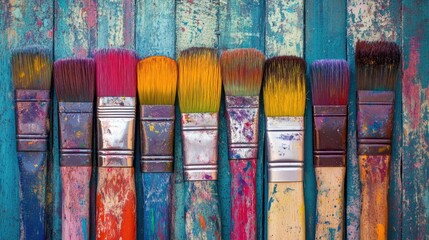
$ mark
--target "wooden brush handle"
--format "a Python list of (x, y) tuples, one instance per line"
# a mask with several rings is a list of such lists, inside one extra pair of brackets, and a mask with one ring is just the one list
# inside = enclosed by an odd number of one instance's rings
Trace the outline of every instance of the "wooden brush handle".
[(119, 239), (126, 240), (132, 240), (136, 239), (136, 198), (134, 174), (134, 168), (104, 167), (98, 167), (98, 178), (96, 204), (96, 238), (99, 240), (115, 240)]
[(62, 186), (62, 240), (88, 240), (90, 235), (89, 229), (90, 219), (90, 183), (92, 166), (65, 166), (60, 168), (61, 172)]
[(231, 221), (232, 227), (230, 235), (230, 240), (255, 240), (257, 235), (256, 234), (256, 159), (251, 159), (249, 160), (230, 160), (231, 180)]
[(304, 199), (303, 182), (277, 182), (268, 184), (268, 224), (268, 240), (305, 240), (305, 210)]
[(171, 231), (171, 204), (172, 198), (171, 194), (172, 190), (172, 173), (142, 173), (143, 191), (143, 200), (144, 216), (143, 227), (144, 239), (152, 239), (169, 240)]
[(206, 239), (208, 240), (221, 238), (221, 221), (219, 209), (219, 205), (217, 183), (216, 181), (185, 181), (185, 209), (186, 231), (186, 236), (188, 240), (195, 240)]
[(360, 174), (362, 187), (361, 196), (362, 202), (362, 206), (360, 224), (360, 236), (361, 240), (366, 240), (375, 239), (380, 240), (387, 239), (388, 223), (388, 197), (389, 175), (389, 171), (390, 155), (359, 155)]
[(20, 213), (21, 219), (20, 223), (21, 227), (20, 239), (30, 240), (46, 240), (46, 218), (45, 214), (46, 200), (46, 193), (47, 175), (46, 166), (48, 154), (45, 152), (18, 152), (19, 175), (20, 197)]
[(318, 192), (317, 199), (317, 213), (316, 232), (315, 239), (343, 239), (344, 219), (344, 190), (346, 167), (316, 167), (315, 172)]

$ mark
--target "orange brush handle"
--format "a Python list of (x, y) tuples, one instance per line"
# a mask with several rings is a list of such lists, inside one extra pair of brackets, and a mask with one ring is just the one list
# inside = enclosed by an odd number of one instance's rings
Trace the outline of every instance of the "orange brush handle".
[(98, 240), (115, 240), (119, 239), (126, 240), (132, 240), (136, 239), (136, 196), (134, 176), (134, 168), (102, 167), (98, 167), (98, 179), (96, 203), (96, 236)]

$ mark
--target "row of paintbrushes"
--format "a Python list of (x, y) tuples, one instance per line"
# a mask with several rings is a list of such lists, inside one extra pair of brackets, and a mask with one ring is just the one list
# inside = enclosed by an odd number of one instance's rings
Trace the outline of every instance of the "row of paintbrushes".
[[(266, 159), (268, 167), (267, 231), (269, 239), (305, 239), (305, 215), (303, 183), (304, 149), (304, 113), (306, 98), (305, 75), (306, 67), (303, 59), (295, 56), (280, 56), (266, 60), (262, 53), (253, 49), (241, 49), (224, 51), (219, 59), (215, 49), (191, 48), (180, 53), (177, 65), (174, 59), (158, 56), (138, 60), (132, 50), (110, 49), (97, 51), (93, 59), (63, 59), (54, 63), (55, 87), (58, 99), (60, 158), (62, 185), (62, 239), (88, 239), (91, 166), (93, 154), (93, 103), (96, 91), (97, 174), (96, 207), (96, 239), (136, 239), (136, 202), (134, 168), (134, 139), (136, 116), (136, 91), (139, 97), (140, 109), (141, 165), (143, 182), (144, 232), (145, 239), (170, 239), (173, 160), (173, 150), (176, 86), (180, 105), (185, 187), (185, 209), (186, 235), (188, 239), (216, 239), (221, 237), (218, 194), (216, 181), (218, 174), (218, 127), (222, 82), (225, 90), (226, 115), (231, 176), (232, 227), (230, 239), (256, 239), (256, 161), (258, 153), (259, 99), (262, 84), (266, 119)], [(361, 239), (386, 239), (388, 178), (394, 107), (394, 87), (400, 59), (400, 50), (394, 42), (358, 42), (356, 48), (358, 115), (357, 113), (358, 150), (362, 184)], [(52, 63), (49, 51), (36, 47), (18, 49), (11, 55), (16, 99), (17, 146), (20, 175), (21, 210), (21, 234), (24, 239), (45, 239), (45, 204), (46, 162), (48, 158), (49, 114)], [(344, 184), (345, 178), (348, 95), (350, 78), (348, 63), (342, 60), (320, 60), (311, 65), (311, 80), (314, 120), (314, 163), (318, 190), (316, 239), (342, 239), (344, 226)]]

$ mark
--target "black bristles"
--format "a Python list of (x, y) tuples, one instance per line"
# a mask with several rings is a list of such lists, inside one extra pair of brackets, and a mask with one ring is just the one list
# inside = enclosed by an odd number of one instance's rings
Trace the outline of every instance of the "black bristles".
[(394, 89), (400, 62), (401, 53), (398, 45), (394, 42), (378, 41), (374, 42), (358, 41), (356, 45), (356, 51), (355, 56), (357, 79), (357, 86), (358, 90), (392, 90)]
[(58, 99), (61, 102), (91, 102), (94, 100), (95, 84), (95, 64), (94, 60), (86, 58), (74, 58), (69, 59), (63, 59), (56, 61), (54, 65), (54, 69), (55, 87)]
[(347, 105), (348, 100), (349, 86), (350, 74), (349, 70), (349, 66), (347, 62), (343, 60), (326, 59), (324, 60), (315, 61), (311, 66), (311, 85), (313, 101), (313, 105)]

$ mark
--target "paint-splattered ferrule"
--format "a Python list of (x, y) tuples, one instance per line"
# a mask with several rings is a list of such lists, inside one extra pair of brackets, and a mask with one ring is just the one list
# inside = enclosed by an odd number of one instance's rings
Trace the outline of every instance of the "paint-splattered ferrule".
[(218, 113), (183, 113), (181, 117), (183, 150), (183, 159), (184, 177), (186, 181), (217, 180), (218, 166)]
[(346, 155), (347, 119), (347, 105), (317, 105), (313, 107), (314, 116), (313, 120), (314, 126), (313, 125), (314, 157), (314, 167), (345, 167)]
[(226, 119), (228, 139), (229, 160), (257, 159), (258, 149), (258, 137), (259, 115), (259, 96), (226, 96)]
[(391, 143), (393, 126), (394, 104), (394, 98), (395, 96), (393, 91), (358, 91), (357, 102), (358, 102), (357, 121), (358, 155), (390, 155), (391, 151)]
[(15, 94), (16, 102), (16, 125), (17, 147), (17, 151), (22, 152), (44, 152), (48, 150), (48, 139), (50, 126), (49, 121), (49, 116), (50, 94), (49, 90), (16, 90)]
[(268, 182), (303, 182), (304, 150), (304, 117), (266, 117), (266, 154), (268, 165)]
[(60, 132), (59, 136), (60, 140), (60, 166), (92, 166), (92, 140), (93, 118), (93, 102), (59, 102), (59, 124)]
[(141, 105), (140, 119), (141, 149), (141, 166), (142, 172), (173, 172), (173, 160), (174, 126), (175, 110), (174, 105)]
[(103, 167), (133, 167), (134, 149), (134, 136), (135, 128), (136, 106), (136, 99), (133, 97), (99, 97), (97, 100), (97, 137), (98, 143), (97, 147), (98, 151), (98, 166)]

